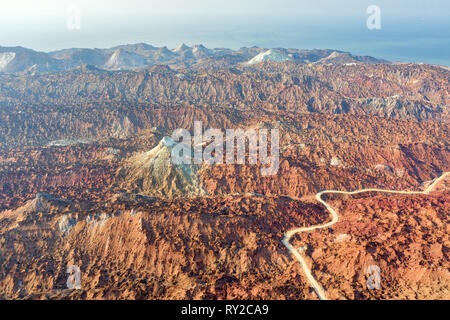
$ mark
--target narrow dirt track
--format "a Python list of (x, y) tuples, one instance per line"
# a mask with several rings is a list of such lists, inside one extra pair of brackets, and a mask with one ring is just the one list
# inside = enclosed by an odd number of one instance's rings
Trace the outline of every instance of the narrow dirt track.
[[(296, 234), (304, 232), (309, 232), (314, 230), (327, 228), (332, 226), (339, 221), (339, 216), (335, 209), (334, 209), (320, 197), (325, 194), (338, 194), (351, 195), (369, 192), (375, 192), (412, 195), (426, 195), (430, 193), (438, 183), (445, 179), (450, 173), (450, 172), (445, 172), (442, 176), (438, 178), (423, 191), (403, 191), (379, 189), (363, 189), (349, 192), (345, 191), (329, 190), (321, 191), (315, 195), (316, 200), (325, 206), (330, 213), (332, 218), (330, 222), (320, 225), (298, 228), (288, 231), (283, 238), (282, 242), (299, 262), (309, 283), (314, 288), (320, 300), (328, 300), (324, 288), (317, 281), (312, 274), (310, 269), (300, 251), (294, 248), (290, 243), (290, 239)], [(299, 199), (290, 198), (294, 201)]]

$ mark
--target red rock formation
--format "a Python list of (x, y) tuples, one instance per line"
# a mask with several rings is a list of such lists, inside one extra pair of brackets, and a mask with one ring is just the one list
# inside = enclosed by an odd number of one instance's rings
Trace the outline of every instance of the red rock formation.
[[(291, 228), (322, 223), (328, 219), (328, 214), (311, 196), (323, 189), (352, 190), (371, 187), (401, 190), (419, 190), (450, 167), (448, 115), (444, 107), (448, 102), (448, 71), (437, 67), (422, 65), (372, 65), (338, 66), (265, 63), (251, 68), (206, 69), (199, 68), (176, 71), (158, 66), (145, 71), (108, 73), (91, 69), (29, 77), (0, 75), (0, 298), (141, 299), (315, 299), (298, 265), (281, 242), (284, 233)], [(448, 191), (444, 185), (430, 196), (391, 196), (368, 194), (355, 197), (333, 197), (332, 201), (343, 217), (333, 228), (294, 238), (295, 246), (307, 246), (306, 255), (317, 278), (332, 299), (448, 298)], [(145, 158), (146, 166), (137, 161), (177, 128), (192, 130), (195, 120), (203, 121), (204, 128), (280, 128), (280, 167), (277, 175), (265, 177), (260, 174), (260, 165), (204, 165), (194, 173), (197, 187), (207, 193), (186, 192), (186, 179), (177, 173), (160, 175), (153, 165), (154, 156)], [(78, 265), (82, 273), (82, 290), (66, 290), (67, 265)], [(371, 264), (380, 266), (382, 273), (382, 290), (367, 290), (366, 271)], [(287, 197), (303, 198), (298, 203)]]

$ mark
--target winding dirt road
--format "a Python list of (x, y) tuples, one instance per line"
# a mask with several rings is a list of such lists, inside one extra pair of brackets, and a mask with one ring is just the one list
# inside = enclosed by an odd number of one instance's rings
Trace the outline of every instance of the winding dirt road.
[(330, 222), (320, 225), (298, 228), (288, 231), (283, 238), (282, 242), (298, 261), (303, 269), (304, 273), (310, 284), (314, 288), (320, 300), (328, 300), (324, 289), (317, 281), (312, 274), (301, 252), (293, 247), (290, 243), (290, 239), (296, 234), (303, 232), (308, 232), (333, 226), (339, 219), (338, 213), (326, 202), (321, 197), (325, 194), (338, 194), (351, 195), (369, 192), (375, 192), (412, 195), (426, 195), (430, 193), (438, 183), (446, 178), (450, 173), (450, 172), (445, 172), (442, 176), (437, 179), (423, 191), (402, 191), (379, 189), (363, 189), (349, 192), (333, 190), (327, 190), (317, 193), (315, 197), (317, 201), (324, 205), (331, 215), (332, 219)]

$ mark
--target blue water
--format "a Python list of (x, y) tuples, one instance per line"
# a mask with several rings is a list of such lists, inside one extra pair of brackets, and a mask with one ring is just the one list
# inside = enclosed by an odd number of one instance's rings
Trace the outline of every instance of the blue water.
[(381, 30), (369, 30), (366, 26), (366, 16), (362, 15), (356, 18), (331, 17), (319, 20), (309, 19), (282, 19), (235, 17), (228, 17), (212, 19), (204, 18), (169, 21), (165, 20), (148, 22), (149, 26), (143, 27), (142, 23), (136, 22), (136, 26), (124, 29), (118, 28), (102, 33), (102, 38), (100, 42), (96, 39), (91, 44), (97, 47), (106, 47), (116, 44), (139, 42), (145, 42), (160, 46), (166, 45), (170, 48), (175, 48), (181, 41), (191, 45), (202, 43), (208, 47), (221, 47), (238, 48), (244, 46), (277, 47), (309, 49), (317, 48), (322, 49), (336, 49), (350, 52), (360, 55), (368, 55), (393, 61), (420, 62), (450, 66), (450, 19), (440, 19), (423, 17), (415, 19), (382, 18)]
[(129, 19), (125, 17), (112, 21), (86, 19), (82, 21), (81, 31), (69, 31), (62, 28), (63, 20), (58, 25), (50, 26), (46, 29), (40, 29), (38, 34), (15, 32), (10, 39), (5, 34), (0, 45), (19, 45), (45, 51), (75, 47), (94, 47), (103, 48), (121, 44), (143, 42), (158, 46), (166, 45), (170, 48), (174, 48), (181, 42), (192, 45), (201, 43), (208, 47), (227, 47), (236, 49), (243, 46), (280, 47), (307, 49), (319, 48), (336, 49), (350, 52), (360, 55), (368, 55), (393, 61), (420, 62), (450, 66), (450, 19), (446, 14), (438, 15), (427, 15), (412, 17), (390, 17), (382, 14), (381, 30), (368, 30), (366, 26), (367, 17), (363, 11), (361, 14), (345, 17), (341, 15), (310, 18), (291, 17), (285, 18), (265, 16), (257, 17), (230, 15), (220, 17), (202, 16), (162, 17), (149, 19), (145, 17)]

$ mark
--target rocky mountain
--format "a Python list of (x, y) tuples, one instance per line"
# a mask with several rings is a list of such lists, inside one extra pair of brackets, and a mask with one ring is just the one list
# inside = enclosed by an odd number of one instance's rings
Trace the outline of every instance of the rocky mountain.
[(121, 187), (127, 189), (131, 192), (151, 196), (155, 196), (167, 198), (180, 197), (193, 197), (202, 196), (206, 194), (201, 185), (198, 173), (200, 169), (200, 165), (190, 164), (175, 164), (172, 160), (172, 154), (175, 143), (170, 137), (164, 137), (157, 146), (148, 152), (140, 153), (132, 157), (125, 166), (118, 171), (117, 178)]
[(220, 69), (175, 71), (166, 66), (156, 66), (140, 71), (109, 72), (93, 67), (83, 66), (72, 71), (30, 76), (0, 75), (0, 145), (11, 146), (37, 144), (44, 145), (54, 140), (69, 139), (95, 139), (106, 136), (123, 137), (135, 134), (141, 130), (159, 125), (158, 121), (173, 122), (172, 126), (184, 124), (172, 118), (162, 119), (158, 110), (170, 110), (195, 106), (210, 110), (218, 110), (218, 116), (224, 111), (237, 116), (246, 112), (302, 114), (350, 114), (358, 116), (376, 116), (390, 119), (423, 121), (427, 120), (448, 121), (449, 71), (438, 67), (423, 65), (390, 65), (384, 64), (347, 66), (343, 65), (300, 65), (287, 62), (281, 63), (267, 61), (256, 65)]
[(65, 62), (66, 69), (70, 69), (78, 67), (82, 65), (103, 66), (107, 61), (107, 57), (102, 50), (96, 49), (67, 49), (48, 53), (53, 58)]
[[(71, 49), (45, 54), (21, 48), (0, 48), (0, 107), (0, 299), (317, 299), (298, 262), (281, 242), (288, 230), (330, 222), (330, 213), (314, 197), (322, 190), (352, 191), (367, 188), (423, 191), (445, 172), (450, 171), (449, 69), (424, 64), (395, 64), (332, 50), (267, 49), (254, 47), (234, 50), (182, 45), (173, 50), (140, 44), (104, 49)], [(294, 235), (290, 243), (302, 253), (313, 274), (331, 299), (447, 299), (449, 286), (448, 255), (449, 178), (440, 180), (429, 194), (390, 194), (371, 192), (356, 195), (326, 194), (323, 199), (339, 212), (340, 220), (330, 228)], [(174, 164), (172, 131), (182, 128), (193, 134), (195, 121), (202, 121), (203, 128), (254, 130), (279, 130), (279, 168), (274, 176), (261, 175), (262, 161), (250, 164)], [(77, 266), (81, 273), (80, 289), (67, 289), (67, 267)], [(372, 291), (367, 285), (371, 265), (380, 268), (382, 280), (380, 288)], [(199, 143), (203, 151), (211, 141)]]
[(0, 56), (0, 70), (2, 71), (7, 69), (9, 63), (15, 59), (16, 53), (14, 52), (2, 52)]
[(171, 50), (166, 47), (156, 47), (143, 43), (116, 46), (112, 48), (102, 49), (72, 48), (45, 53), (19, 47), (0, 47), (0, 72), (15, 74), (26, 73), (45, 73), (71, 70), (85, 64), (94, 66), (100, 69), (109, 70), (136, 70), (159, 64), (167, 65), (174, 69), (180, 69), (193, 67), (204, 69), (212, 67), (233, 67), (245, 62), (251, 65), (265, 61), (274, 61), (279, 62), (287, 60), (302, 64), (309, 63), (347, 64), (352, 63), (388, 63), (387, 61), (370, 57), (364, 57), (354, 56), (349, 53), (325, 50), (269, 49), (255, 47), (236, 50), (221, 48), (210, 49), (200, 44), (190, 47), (182, 43), (176, 48)]
[(278, 50), (275, 50), (271, 49), (269, 50), (261, 53), (257, 55), (249, 61), (246, 63), (249, 65), (257, 64), (266, 61), (282, 62), (285, 61), (293, 61), (292, 57)]
[(327, 64), (348, 65), (352, 65), (364, 63), (389, 63), (386, 61), (367, 56), (355, 56), (347, 52), (343, 52), (333, 51), (331, 54), (315, 62), (315, 63), (320, 64)]
[(49, 54), (28, 49), (21, 47), (0, 47), (0, 72), (7, 73), (19, 73), (48, 72), (52, 72), (64, 70), (65, 66), (63, 61), (52, 58)]
[(119, 70), (123, 68), (137, 68), (145, 66), (145, 61), (143, 57), (137, 54), (126, 51), (122, 49), (119, 49), (115, 51), (104, 65), (105, 68), (111, 70)]
[[(28, 220), (20, 220), (18, 213), (3, 211), (0, 216), (1, 233), (0, 295), (9, 299), (316, 299), (295, 260), (291, 258), (280, 242), (285, 230), (300, 225), (315, 225), (327, 219), (321, 207), (309, 200), (295, 202), (285, 199), (236, 196), (169, 201), (129, 195), (123, 193), (104, 198), (102, 203), (83, 205), (75, 202), (72, 207), (60, 208), (51, 203), (49, 207), (27, 216)], [(333, 203), (343, 214), (342, 221), (332, 230), (296, 239), (295, 246), (306, 247), (306, 258), (318, 280), (325, 286), (329, 299), (445, 299), (448, 291), (448, 272), (446, 265), (446, 250), (440, 239), (449, 240), (445, 230), (445, 216), (439, 208), (448, 208), (448, 193), (437, 192), (429, 196), (412, 198), (403, 196), (350, 199), (334, 199)], [(376, 264), (382, 271), (383, 280), (380, 290), (368, 290), (367, 285), (367, 268)], [(79, 266), (81, 275), (81, 288), (76, 290), (67, 289), (67, 267)], [(410, 228), (417, 228), (419, 232), (401, 232)]]

